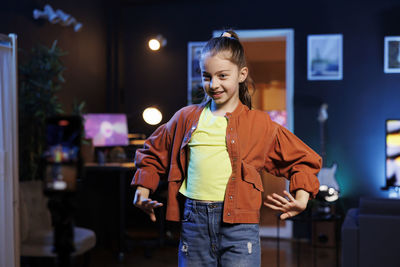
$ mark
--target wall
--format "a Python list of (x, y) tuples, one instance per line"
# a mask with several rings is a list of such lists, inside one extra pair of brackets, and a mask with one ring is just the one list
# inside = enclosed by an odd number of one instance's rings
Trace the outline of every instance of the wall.
[[(398, 102), (400, 95), (400, 74), (383, 74), (383, 40), (386, 35), (400, 35), (399, 18), (400, 5), (395, 1), (337, 1), (333, 2), (313, 1), (221, 1), (196, 1), (148, 4), (132, 1), (124, 6), (121, 12), (121, 34), (123, 50), (124, 79), (122, 86), (124, 93), (123, 110), (130, 115), (129, 119), (131, 130), (149, 132), (154, 129), (145, 127), (140, 117), (140, 113), (146, 105), (157, 104), (164, 113), (164, 122), (170, 118), (175, 111), (186, 104), (187, 62), (187, 41), (204, 41), (210, 38), (213, 30), (229, 27), (240, 29), (266, 29), (293, 28), (295, 32), (295, 133), (315, 150), (319, 151), (319, 126), (316, 119), (319, 107), (324, 102), (329, 103), (327, 162), (330, 166), (335, 160), (339, 166), (337, 177), (342, 188), (342, 194), (348, 205), (357, 205), (356, 200), (361, 196), (383, 196), (387, 194), (379, 189), (385, 185), (384, 176), (384, 123), (386, 118), (400, 118), (400, 106)], [(331, 33), (342, 33), (344, 37), (344, 77), (342, 81), (307, 81), (306, 65), (307, 49), (306, 42), (308, 34), (328, 34)], [(152, 53), (146, 49), (146, 41), (150, 34), (162, 34), (169, 40), (166, 48), (158, 53)]]
[[(64, 77), (66, 81), (58, 95), (61, 102), (66, 112), (70, 112), (75, 99), (78, 101), (86, 101), (87, 105), (87, 110), (91, 112), (106, 112), (106, 94), (107, 62), (106, 43), (107, 45), (107, 29), (105, 5), (104, 1), (79, 1), (75, 0), (67, 1), (62, 1), (58, 0), (50, 1), (6, 0), (8, 1), (2, 1), (0, 11), (0, 32), (6, 34), (15, 32), (18, 36), (18, 47), (28, 52), (34, 44), (39, 43), (47, 46), (51, 46), (54, 40), (58, 40), (58, 46), (68, 53), (62, 59), (67, 69), (64, 72)], [(44, 20), (33, 20), (33, 9), (38, 9), (43, 10), (44, 4), (49, 4), (55, 9), (61, 9), (66, 13), (70, 14), (83, 24), (81, 32), (74, 32), (72, 27), (63, 27), (58, 24), (52, 24)]]

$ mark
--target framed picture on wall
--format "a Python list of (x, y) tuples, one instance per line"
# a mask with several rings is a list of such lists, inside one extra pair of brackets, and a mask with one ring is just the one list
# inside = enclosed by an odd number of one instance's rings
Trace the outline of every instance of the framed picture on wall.
[(199, 62), (201, 54), (201, 51), (206, 42), (189, 42), (188, 45), (188, 99), (188, 104), (194, 104), (199, 103), (203, 100), (204, 94), (202, 84), (202, 80)]
[(308, 70), (307, 72), (308, 80), (342, 80), (343, 76), (343, 38), (342, 34), (329, 34), (325, 35), (308, 35), (307, 46), (308, 44), (307, 50), (308, 48), (307, 66)]
[(384, 39), (384, 73), (400, 73), (400, 36), (386, 36)]

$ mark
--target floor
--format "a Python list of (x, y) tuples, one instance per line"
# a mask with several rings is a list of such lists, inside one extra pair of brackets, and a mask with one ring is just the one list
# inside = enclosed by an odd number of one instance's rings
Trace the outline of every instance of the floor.
[[(305, 240), (300, 241), (282, 240), (278, 243), (280, 244), (279, 263), (277, 260), (277, 243), (276, 239), (266, 239), (262, 238), (262, 266), (275, 267), (293, 267), (297, 266), (312, 267), (316, 266), (327, 267), (340, 266), (336, 261), (336, 250), (333, 248), (314, 248), (309, 241)], [(153, 249), (145, 249), (146, 245), (142, 246), (133, 246), (125, 255), (123, 262), (118, 261), (117, 253), (109, 249), (101, 248), (96, 248), (92, 253), (90, 267), (121, 267), (125, 266), (134, 267), (177, 267), (177, 249), (176, 245), (169, 245)]]

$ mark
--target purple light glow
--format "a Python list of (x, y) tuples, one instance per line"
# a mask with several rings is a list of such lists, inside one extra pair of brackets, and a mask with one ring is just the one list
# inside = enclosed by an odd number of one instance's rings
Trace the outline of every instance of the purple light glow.
[(286, 110), (270, 110), (272, 111), (267, 111), (272, 121), (273, 121), (287, 128), (287, 114)]

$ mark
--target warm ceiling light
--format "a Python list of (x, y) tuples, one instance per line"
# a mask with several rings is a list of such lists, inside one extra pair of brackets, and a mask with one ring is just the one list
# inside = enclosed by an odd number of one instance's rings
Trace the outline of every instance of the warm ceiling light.
[(159, 50), (161, 46), (160, 42), (156, 39), (151, 39), (148, 44), (149, 44), (149, 48), (154, 51)]
[(165, 38), (161, 35), (157, 35), (156, 37), (149, 40), (148, 45), (150, 49), (154, 51), (158, 51), (160, 48), (165, 46), (167, 42)]
[(162, 119), (162, 114), (157, 108), (153, 107), (149, 107), (144, 110), (142, 115), (145, 122), (151, 125), (156, 125), (160, 123)]

